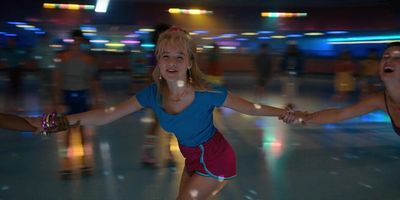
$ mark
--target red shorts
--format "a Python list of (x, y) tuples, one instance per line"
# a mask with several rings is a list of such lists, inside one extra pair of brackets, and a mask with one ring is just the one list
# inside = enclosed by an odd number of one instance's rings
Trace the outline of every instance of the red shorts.
[(232, 178), (236, 176), (236, 157), (232, 147), (226, 140), (221, 133), (217, 131), (209, 140), (198, 146), (194, 147), (190, 147), (179, 145), (180, 150), (182, 154), (185, 158), (185, 168), (187, 172), (191, 175), (195, 173), (200, 175), (209, 177), (214, 178), (218, 180), (223, 180)]

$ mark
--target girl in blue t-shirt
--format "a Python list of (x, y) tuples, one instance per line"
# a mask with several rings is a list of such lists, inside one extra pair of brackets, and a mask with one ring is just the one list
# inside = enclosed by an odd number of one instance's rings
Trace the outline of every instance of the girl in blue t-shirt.
[(182, 176), (177, 199), (207, 199), (217, 194), (230, 179), (236, 176), (236, 159), (233, 149), (223, 136), (215, 127), (213, 123), (213, 108), (223, 106), (248, 115), (267, 116), (283, 116), (288, 110), (252, 103), (230, 92), (226, 88), (220, 87), (211, 89), (206, 86), (196, 60), (196, 47), (190, 35), (185, 31), (176, 27), (171, 27), (159, 36), (155, 52), (157, 61), (157, 65), (153, 73), (155, 83), (142, 90), (124, 102), (106, 109), (99, 109), (67, 116), (70, 123), (74, 124), (78, 122), (82, 125), (103, 125), (146, 107), (151, 108), (155, 113), (163, 128), (177, 137), (181, 153), (185, 158), (185, 165)]

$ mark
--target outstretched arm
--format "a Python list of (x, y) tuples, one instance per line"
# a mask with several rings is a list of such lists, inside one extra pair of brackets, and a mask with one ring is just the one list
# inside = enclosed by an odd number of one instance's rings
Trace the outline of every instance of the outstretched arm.
[(28, 121), (27, 118), (22, 117), (15, 115), (10, 114), (0, 113), (0, 128), (16, 131), (32, 131), (32, 132), (37, 130), (37, 128)]
[(270, 106), (266, 105), (259, 104), (253, 103), (240, 97), (240, 96), (233, 94), (229, 91), (225, 101), (223, 105), (225, 107), (227, 107), (244, 114), (258, 116), (280, 116), (284, 115), (287, 111), (287, 110)]
[(67, 117), (70, 124), (74, 124), (78, 123), (81, 125), (104, 125), (129, 114), (137, 111), (142, 108), (137, 99), (135, 95), (127, 100), (114, 106), (102, 109), (97, 109), (86, 112), (76, 114), (68, 115)]
[(369, 97), (353, 105), (347, 107), (341, 108), (337, 108), (327, 109), (319, 111), (309, 114), (309, 116), (304, 119), (306, 123), (325, 124), (334, 123), (348, 119), (368, 113), (378, 109), (384, 109), (384, 99), (383, 94), (378, 94)]

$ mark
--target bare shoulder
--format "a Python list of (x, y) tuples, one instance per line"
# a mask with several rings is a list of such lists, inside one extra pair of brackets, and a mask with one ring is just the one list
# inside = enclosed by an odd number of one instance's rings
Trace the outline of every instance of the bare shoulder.
[(371, 106), (381, 109), (385, 109), (385, 99), (384, 92), (380, 92), (378, 93), (369, 95), (369, 96), (363, 98), (360, 102), (365, 103)]

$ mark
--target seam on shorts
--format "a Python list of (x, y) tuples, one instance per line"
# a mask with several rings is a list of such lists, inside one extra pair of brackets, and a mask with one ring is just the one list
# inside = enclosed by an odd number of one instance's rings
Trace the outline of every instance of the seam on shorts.
[[(215, 179), (220, 180), (228, 180), (233, 178), (237, 176), (236, 175), (229, 177), (223, 177), (214, 175), (211, 171), (209, 171), (207, 167), (205, 162), (204, 161), (204, 154), (205, 150), (203, 145), (202, 144), (200, 145), (199, 146), (201, 150), (201, 153), (200, 162), (203, 166), (208, 176)], [(205, 174), (200, 172), (196, 171), (197, 174), (205, 176)]]

